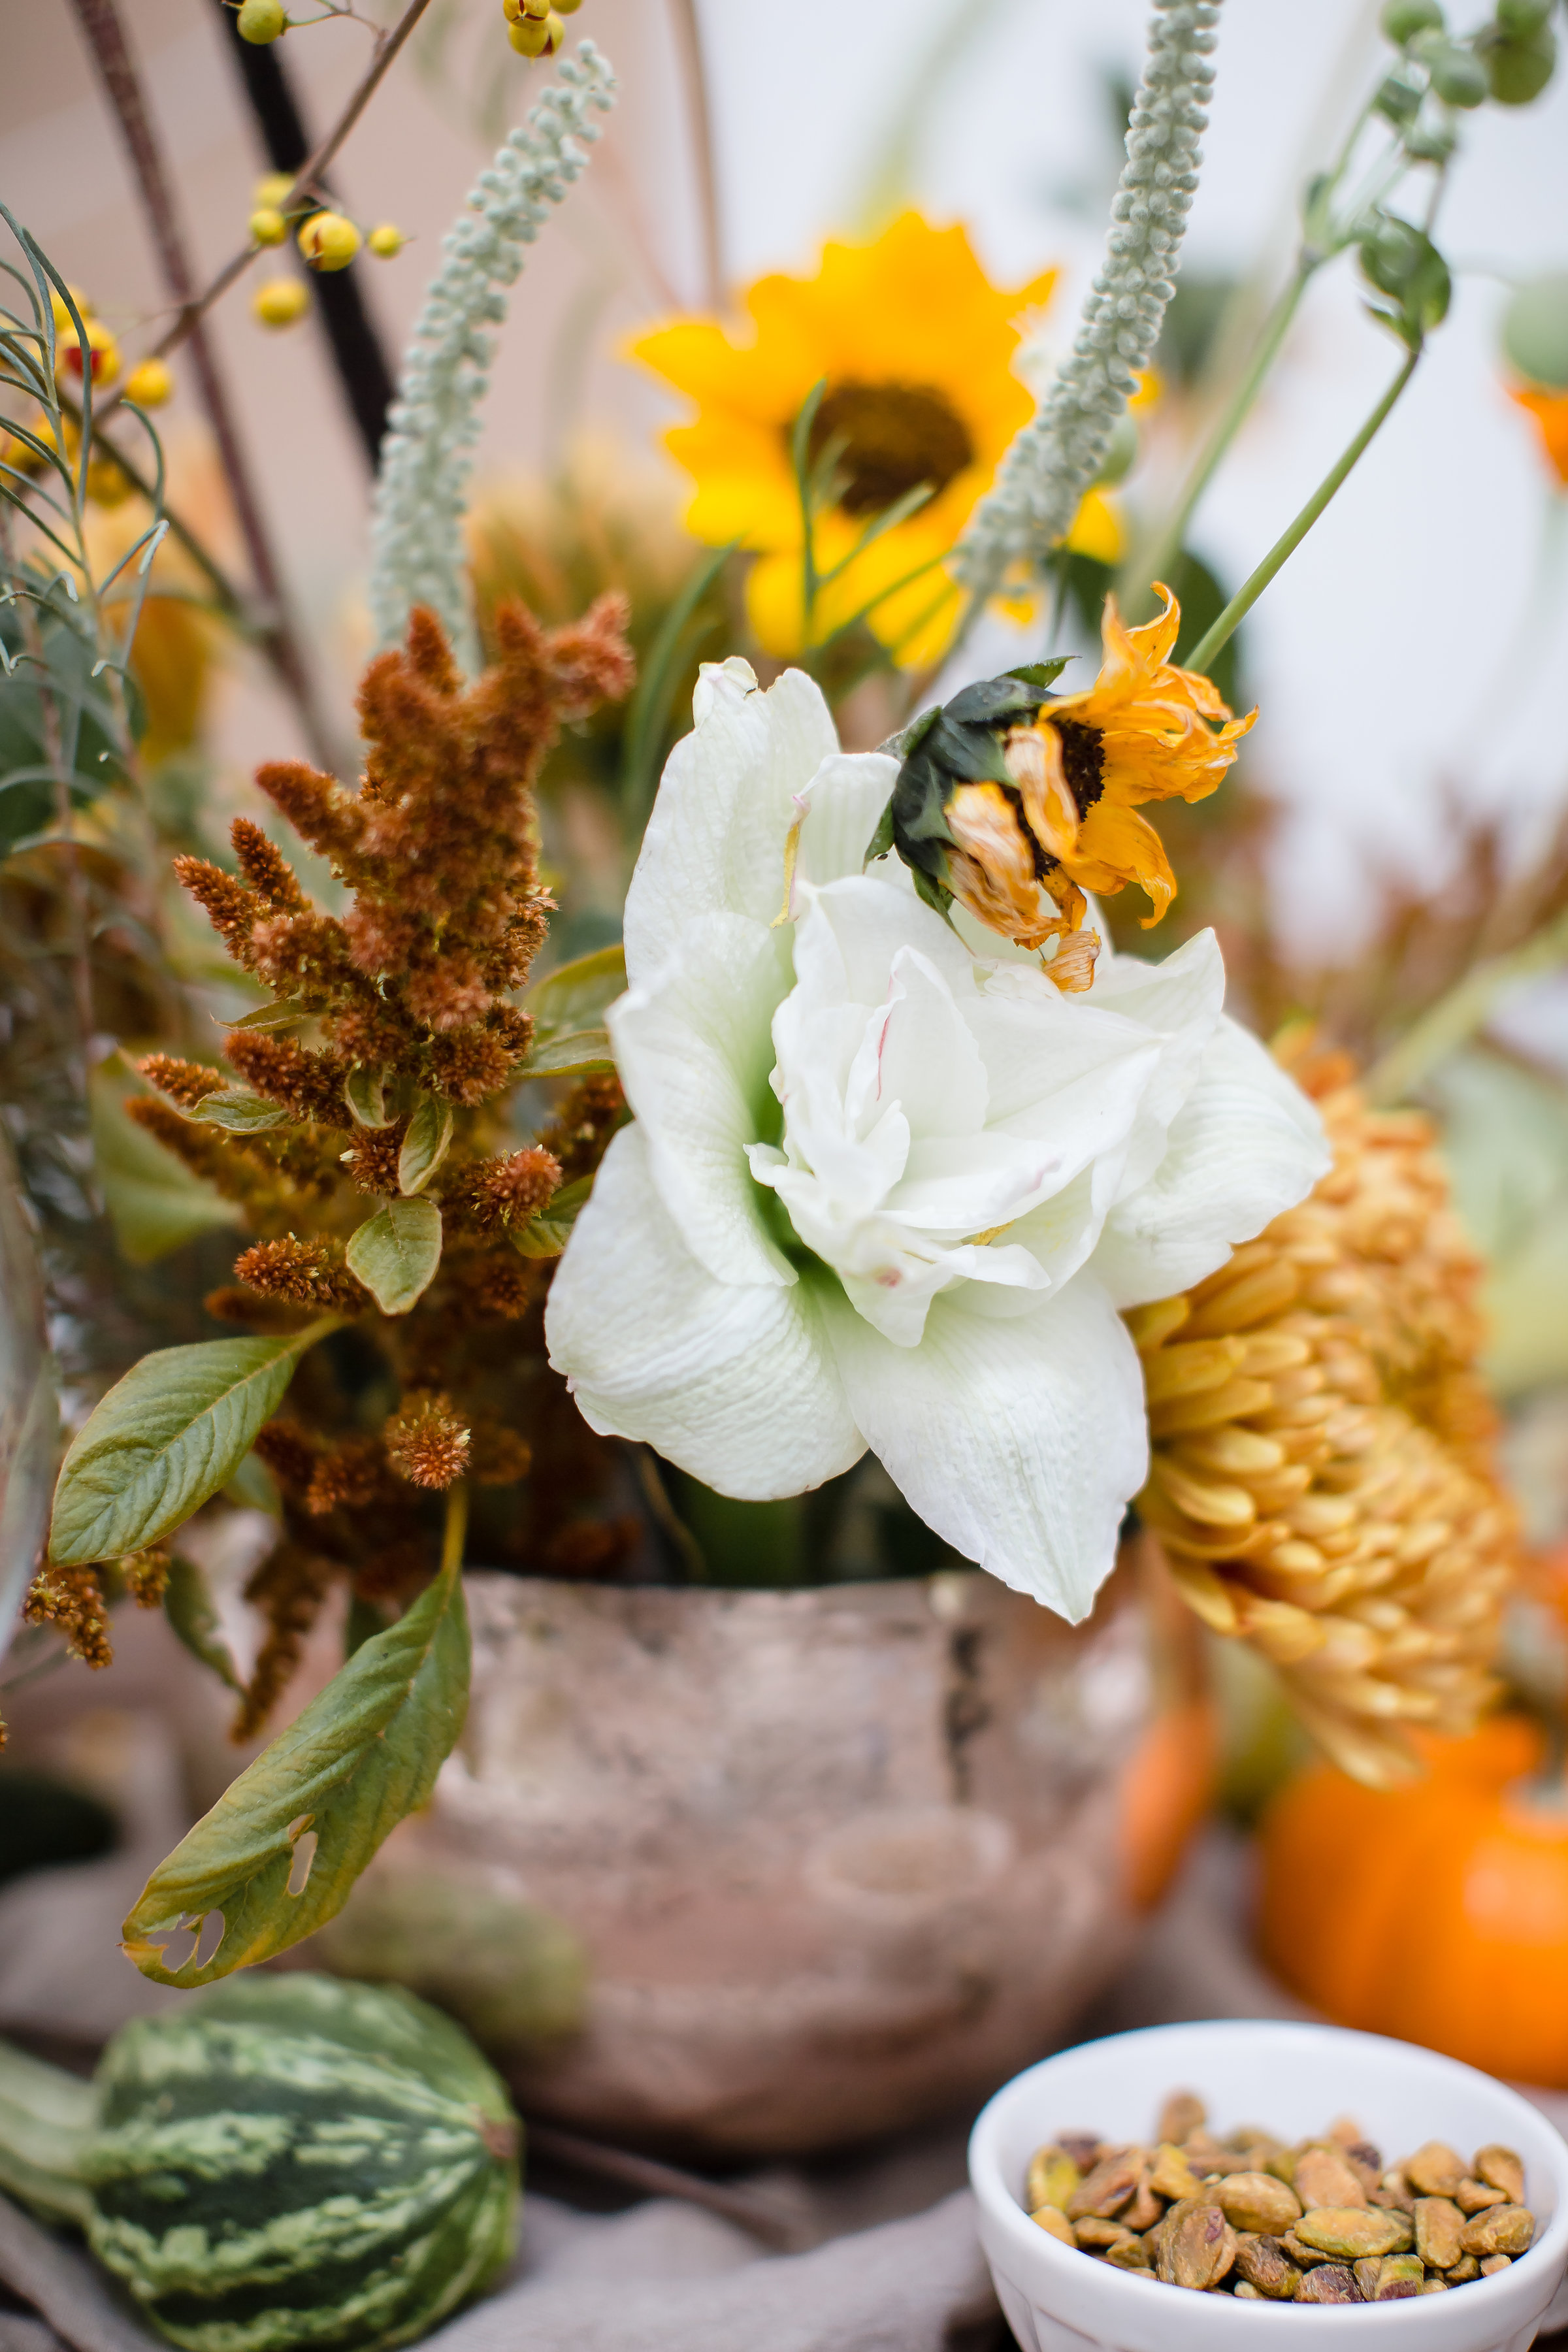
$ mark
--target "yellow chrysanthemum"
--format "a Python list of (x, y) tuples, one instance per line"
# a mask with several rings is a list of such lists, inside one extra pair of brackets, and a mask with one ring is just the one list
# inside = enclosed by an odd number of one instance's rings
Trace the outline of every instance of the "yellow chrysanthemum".
[[(780, 657), (800, 653), (806, 640), (803, 520), (791, 450), (795, 425), (816, 385), (826, 386), (811, 431), (814, 453), (838, 443), (841, 497), (817, 521), (814, 556), (823, 583), (811, 614), (810, 641), (818, 644), (859, 614), (901, 664), (920, 667), (941, 657), (957, 619), (961, 596), (942, 565), (1013, 436), (1032, 414), (1031, 394), (1014, 371), (1022, 314), (1048, 299), (1054, 270), (1009, 291), (988, 280), (962, 226), (939, 230), (910, 211), (866, 246), (828, 242), (815, 277), (765, 276), (745, 294), (753, 333), (740, 341), (713, 319), (683, 319), (639, 338), (633, 351), (650, 369), (699, 404), (696, 421), (669, 431), (666, 445), (696, 482), (687, 526), (706, 544), (737, 542), (758, 556), (748, 578), (748, 614), (761, 646)], [(855, 554), (856, 542), (879, 513), (922, 484), (933, 493), (922, 507)], [(1096, 549), (1110, 543), (1116, 521), (1100, 501), (1088, 522)]]
[(1293, 1073), (1317, 1098), (1334, 1151), (1333, 1166), (1310, 1196), (1190, 1292), (1127, 1315), (1143, 1360), (1152, 1444), (1150, 1480), (1138, 1508), (1164, 1543), (1177, 1583), (1191, 1605), (1215, 1631), (1245, 1637), (1274, 1664), (1300, 1717), (1344, 1771), (1373, 1784), (1391, 1782), (1417, 1769), (1410, 1728), (1468, 1731), (1489, 1699), (1500, 1610), (1516, 1566), (1517, 1524), (1493, 1463), (1494, 1416), (1476, 1365), (1483, 1331), (1475, 1301), (1482, 1268), (1454, 1220), (1430, 1123), (1416, 1112), (1373, 1113), (1363, 1104), (1343, 1056), (1303, 1053), (1299, 1041)]

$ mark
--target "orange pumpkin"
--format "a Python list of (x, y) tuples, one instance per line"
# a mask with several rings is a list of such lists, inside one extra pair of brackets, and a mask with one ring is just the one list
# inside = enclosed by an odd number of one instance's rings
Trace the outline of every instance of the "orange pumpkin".
[(1285, 1788), (1262, 1823), (1258, 1938), (1263, 1958), (1296, 1995), (1340, 2023), (1414, 2041), (1503, 2076), (1568, 2089), (1568, 1789), (1542, 1790), (1538, 1779), (1544, 1740), (1538, 1727), (1521, 1716), (1497, 1716), (1466, 1739), (1423, 1738), (1428, 1777), (1395, 1790), (1372, 1791), (1326, 1766), (1312, 1769)]

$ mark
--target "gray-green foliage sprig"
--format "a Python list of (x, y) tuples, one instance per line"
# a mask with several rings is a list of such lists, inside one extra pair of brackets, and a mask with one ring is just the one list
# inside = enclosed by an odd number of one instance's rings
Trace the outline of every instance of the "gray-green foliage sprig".
[(375, 496), (369, 602), (378, 642), (384, 647), (402, 640), (411, 606), (423, 604), (437, 613), (465, 668), (475, 669), (479, 656), (465, 576), (462, 524), (479, 410), (495, 347), (490, 329), (505, 319), (504, 293), (522, 270), (524, 250), (585, 167), (600, 128), (592, 116), (609, 111), (616, 84), (608, 64), (590, 41), (559, 68), (563, 87), (548, 87), (524, 124), (511, 131), (468, 196), (466, 212), (443, 240), (444, 257), (414, 329), (384, 446)]
[(1178, 251), (1197, 183), (1200, 135), (1206, 125), (1220, 0), (1154, 0), (1146, 69), (1131, 114), (1126, 161), (1114, 202), (1106, 259), (1089, 296), (1076, 342), (1038, 412), (1010, 446), (992, 492), (982, 501), (958, 549), (955, 570), (965, 585), (982, 596), (993, 590), (1008, 564), (1022, 555), (1042, 561), (1070, 529), (1080, 500), (1101, 467), (1111, 433), (1141, 372), (1149, 362), (1173, 287)]

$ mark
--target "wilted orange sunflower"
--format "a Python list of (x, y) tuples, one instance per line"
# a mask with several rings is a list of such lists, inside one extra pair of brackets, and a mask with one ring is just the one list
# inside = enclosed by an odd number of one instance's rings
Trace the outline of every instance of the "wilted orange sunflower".
[[(760, 644), (776, 656), (797, 654), (859, 616), (902, 665), (921, 667), (942, 656), (962, 604), (942, 563), (1034, 402), (1014, 368), (1024, 314), (1048, 299), (1057, 273), (1050, 270), (1011, 290), (991, 284), (961, 226), (939, 229), (910, 211), (866, 245), (828, 242), (815, 277), (764, 276), (744, 294), (752, 331), (742, 341), (712, 318), (684, 318), (640, 337), (632, 351), (647, 366), (699, 404), (696, 420), (668, 432), (666, 445), (696, 482), (687, 525), (706, 544), (737, 543), (757, 554), (747, 585), (749, 618)], [(795, 425), (816, 386), (825, 387), (809, 432), (811, 456), (837, 446), (837, 497), (817, 518), (814, 556), (822, 584), (806, 615), (802, 505), (791, 453)], [(1103, 497), (1092, 492), (1069, 542), (1103, 554), (1115, 534)], [(931, 494), (918, 509), (856, 549), (879, 517), (921, 486)]]
[(1568, 391), (1534, 386), (1517, 385), (1510, 387), (1510, 396), (1532, 417), (1539, 435), (1542, 450), (1561, 488), (1568, 489)]

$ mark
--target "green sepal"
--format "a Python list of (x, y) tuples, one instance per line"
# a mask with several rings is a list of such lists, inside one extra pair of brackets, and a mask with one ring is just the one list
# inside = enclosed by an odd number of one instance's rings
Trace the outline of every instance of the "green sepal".
[(944, 884), (918, 866), (910, 868), (917, 895), (946, 921), (951, 921), (950, 910), (953, 903), (954, 894)]
[(1068, 656), (1052, 657), (1042, 662), (1019, 666), (1002, 674), (1007, 677), (1044, 691), (1050, 688), (1074, 657)]
[(866, 849), (862, 862), (862, 870), (877, 860), (888, 855), (894, 846), (894, 822), (891, 797), (889, 797)]

